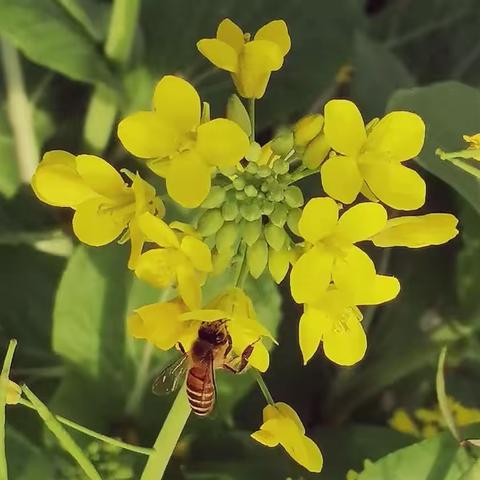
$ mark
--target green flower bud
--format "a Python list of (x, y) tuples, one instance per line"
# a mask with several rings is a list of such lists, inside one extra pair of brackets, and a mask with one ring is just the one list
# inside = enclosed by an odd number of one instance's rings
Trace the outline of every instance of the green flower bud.
[(289, 186), (285, 191), (284, 196), (285, 194), (285, 201), (289, 207), (293, 208), (297, 208), (303, 206), (304, 200), (303, 194), (300, 188), (296, 186)]
[(271, 176), (272, 172), (270, 168), (266, 165), (263, 165), (259, 167), (257, 174), (260, 178), (266, 178)]
[(246, 109), (244, 105), (237, 95), (234, 94), (229, 97), (227, 104), (227, 108), (226, 117), (231, 120), (238, 124), (246, 134), (247, 136), (251, 136), (251, 125), (250, 118)]
[(240, 213), (247, 221), (251, 221), (256, 220), (260, 218), (262, 214), (261, 210), (258, 204), (258, 202), (250, 202), (246, 203), (242, 203), (240, 206)]
[(279, 203), (274, 206), (275, 207), (273, 211), (269, 216), (271, 222), (278, 227), (283, 227), (287, 220), (289, 210), (287, 206), (285, 204)]
[(295, 235), (300, 236), (300, 233), (298, 229), (298, 224), (302, 213), (301, 209), (297, 208), (299, 209), (294, 209), (289, 211), (287, 218), (287, 224), (289, 228)]
[(262, 211), (264, 215), (269, 215), (273, 212), (275, 205), (275, 203), (268, 200), (267, 200), (262, 203)]
[(241, 176), (237, 176), (232, 182), (233, 186), (237, 191), (241, 191), (244, 189), (245, 185), (245, 179)]
[(245, 192), (243, 191), (239, 191), (235, 193), (235, 196), (236, 200), (241, 201), (246, 199), (247, 198)]
[(267, 242), (274, 250), (279, 251), (283, 246), (287, 237), (287, 235), (284, 229), (277, 226), (269, 222), (264, 228), (264, 232), (265, 238)]
[(215, 239), (215, 244), (218, 252), (224, 252), (228, 250), (232, 250), (234, 245), (238, 238), (240, 232), (239, 225), (233, 222), (227, 222), (217, 231)]
[(323, 162), (327, 157), (330, 150), (330, 146), (326, 139), (325, 135), (322, 133), (316, 137), (313, 141), (309, 143), (302, 157), (302, 161), (304, 165), (308, 168), (313, 170), (318, 168)]
[(283, 129), (278, 133), (272, 141), (271, 146), (272, 152), (278, 155), (284, 156), (289, 153), (292, 149), (294, 145), (294, 137), (293, 132), (289, 129)]
[(251, 174), (255, 175), (256, 174), (258, 170), (258, 165), (255, 163), (251, 162), (250, 161), (246, 167), (246, 171)]
[(256, 197), (258, 192), (257, 188), (253, 185), (247, 185), (244, 190), (246, 195), (246, 196), (251, 198)]
[(210, 106), (208, 102), (202, 102), (202, 108), (201, 119), (200, 123), (202, 124), (210, 121)]
[(312, 114), (305, 116), (298, 121), (293, 128), (294, 134), (295, 145), (297, 146), (304, 147), (311, 141), (321, 132), (324, 123), (324, 119), (322, 115), (318, 114)]
[(203, 237), (207, 237), (216, 233), (220, 229), (224, 222), (224, 219), (219, 209), (213, 210), (208, 210), (202, 214), (198, 221), (198, 225), (197, 230)]
[(253, 221), (243, 221), (243, 240), (250, 246), (254, 244), (259, 238), (262, 231), (262, 222), (260, 218)]
[(279, 202), (283, 201), (284, 197), (284, 192), (282, 187), (278, 184), (274, 185), (272, 185), (270, 189), (270, 199), (275, 202)]
[(225, 189), (219, 186), (212, 186), (207, 197), (200, 207), (208, 209), (217, 208), (221, 206), (225, 199), (226, 193)]
[(259, 238), (252, 246), (248, 247), (247, 252), (247, 264), (251, 275), (256, 279), (262, 274), (266, 267), (268, 259), (268, 247), (266, 242), (263, 238)]
[(268, 264), (269, 270), (275, 282), (278, 284), (283, 280), (287, 273), (290, 265), (290, 254), (286, 249), (282, 249), (277, 251), (270, 249), (269, 254)]
[[(221, 208), (223, 218), (227, 221), (231, 221), (237, 218), (239, 211), (239, 209), (238, 204), (236, 200), (231, 198), (228, 198), (226, 202), (222, 205), (222, 210)], [(239, 193), (241, 192), (236, 192)]]
[(274, 162), (273, 167), (274, 172), (278, 174), (286, 174), (289, 170), (289, 162), (282, 159), (279, 159)]
[(261, 191), (265, 193), (269, 191), (269, 184), (267, 182), (263, 182), (260, 187)]
[(257, 163), (261, 155), (262, 151), (261, 145), (256, 142), (252, 142), (250, 145), (249, 149), (245, 157), (249, 162)]

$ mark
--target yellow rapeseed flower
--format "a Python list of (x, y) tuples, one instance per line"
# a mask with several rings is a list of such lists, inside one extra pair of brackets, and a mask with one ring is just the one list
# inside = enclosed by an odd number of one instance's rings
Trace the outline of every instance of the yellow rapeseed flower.
[(424, 143), (425, 127), (423, 120), (415, 113), (403, 111), (390, 112), (367, 131), (361, 114), (353, 102), (346, 100), (330, 100), (325, 107), (325, 119), (324, 130), (327, 141), (338, 154), (327, 159), (321, 169), (322, 186), (328, 195), (344, 203), (352, 203), (365, 185), (382, 202), (394, 208), (402, 210), (416, 210), (424, 204), (426, 187), (424, 181), (417, 172), (404, 166), (402, 162), (418, 155)]
[(457, 226), (458, 220), (454, 215), (441, 213), (434, 213), (421, 216), (410, 216), (398, 217), (388, 220), (384, 228), (370, 239), (376, 246), (385, 247), (402, 246), (412, 248), (419, 248), (431, 245), (439, 245), (447, 242), (453, 238), (458, 234)]
[(135, 156), (148, 160), (147, 164), (156, 173), (165, 178), (168, 194), (177, 202), (188, 209), (199, 206), (207, 196), (210, 190), (212, 173), (215, 167), (224, 168), (235, 166), (246, 154), (249, 148), (249, 141), (247, 136), (239, 126), (231, 120), (220, 118), (201, 123), (201, 100), (195, 88), (187, 81), (178, 77), (167, 75), (160, 80), (155, 89), (153, 101), (154, 110), (134, 113), (122, 120), (118, 127), (118, 136), (125, 148)]
[(355, 364), (363, 358), (367, 347), (367, 339), (361, 323), (363, 317), (356, 305), (374, 305), (386, 302), (396, 297), (400, 289), (399, 281), (394, 277), (376, 275), (367, 285), (363, 285), (352, 295), (335, 288), (331, 288), (322, 294), (316, 302), (305, 306), (305, 312), (300, 319), (299, 330), (299, 341), (305, 365), (317, 350), (321, 342), (323, 342), (323, 350), (327, 358), (340, 365), (349, 366)]
[(238, 92), (244, 98), (261, 98), (264, 94), (272, 71), (277, 71), (282, 67), (284, 58), (290, 49), (291, 43), (287, 26), (283, 20), (273, 20), (259, 29), (251, 41), (250, 34), (244, 34), (240, 27), (229, 19), (224, 19), (218, 26), (216, 38), (212, 39), (202, 39), (197, 43), (197, 47), (204, 56), (218, 68), (230, 72)]
[(136, 265), (135, 272), (138, 277), (152, 285), (159, 288), (167, 288), (173, 284), (177, 285), (179, 295), (188, 306), (193, 309), (200, 308), (201, 302), (201, 286), (205, 280), (205, 275), (212, 271), (211, 252), (207, 245), (195, 236), (191, 234), (177, 233), (162, 220), (147, 212), (139, 217), (138, 222), (139, 228), (147, 240), (155, 243), (161, 248), (155, 248), (147, 251), (140, 256)]
[(118, 238), (124, 230), (129, 229), (121, 239), (131, 239), (131, 253), (129, 261), (129, 268), (134, 268), (143, 246), (144, 238), (138, 227), (137, 219), (144, 212), (156, 213), (163, 217), (165, 211), (162, 201), (156, 196), (155, 189), (136, 174), (125, 173), (133, 181), (128, 187), (122, 177), (109, 163), (97, 156), (84, 154), (75, 156), (65, 151), (56, 150), (45, 153), (32, 179), (32, 187), (38, 198), (49, 205), (73, 208), (75, 212), (73, 219), (73, 231), (82, 242), (92, 246), (100, 246), (108, 244)]
[(463, 135), (463, 140), (469, 144), (468, 149), (476, 149), (474, 150), (480, 149), (480, 133), (476, 133), (478, 134), (470, 135)]
[(292, 295), (297, 303), (313, 303), (326, 291), (332, 279), (336, 283), (341, 282), (343, 290), (350, 290), (358, 285), (368, 285), (375, 280), (375, 267), (369, 256), (353, 244), (357, 242), (368, 239), (383, 229), (387, 221), (387, 213), (382, 205), (369, 202), (359, 204), (349, 209), (339, 218), (339, 207), (333, 199), (325, 197), (311, 199), (304, 208), (298, 224), (299, 233), (306, 240), (305, 251), (298, 259), (293, 266), (290, 278)]
[(209, 322), (219, 320), (227, 320), (227, 329), (232, 339), (233, 351), (240, 356), (248, 345), (254, 344), (253, 351), (249, 359), (249, 364), (263, 372), (267, 370), (269, 365), (269, 353), (262, 341), (263, 337), (273, 338), (268, 331), (257, 319), (250, 298), (241, 290), (236, 288), (227, 291), (217, 297), (203, 309), (189, 309), (180, 298), (169, 302), (152, 304), (138, 308), (128, 319), (128, 330), (133, 337), (148, 340), (161, 350), (168, 350), (179, 343), (188, 351), (197, 337), (199, 328), (203, 322)]
[(323, 465), (323, 458), (320, 450), (314, 441), (305, 435), (305, 429), (300, 419), (295, 411), (288, 404), (281, 402), (277, 402), (273, 405), (267, 405), (263, 410), (263, 423), (258, 431), (251, 434), (252, 438), (264, 445), (268, 447), (274, 447), (280, 444), (293, 459), (308, 470), (312, 472), (321, 472)]

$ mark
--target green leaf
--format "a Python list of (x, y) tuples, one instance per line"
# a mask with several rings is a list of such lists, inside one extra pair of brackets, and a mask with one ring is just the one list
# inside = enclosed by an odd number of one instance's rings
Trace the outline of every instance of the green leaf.
[(99, 52), (96, 45), (79, 24), (66, 13), (64, 9), (53, 0), (17, 0), (13, 2), (9, 0), (0, 0), (0, 35), (4, 36), (30, 60), (60, 73), (75, 80), (91, 83), (103, 82), (107, 83), (111, 82), (111, 75), (105, 60)]
[(457, 480), (471, 468), (473, 461), (466, 451), (453, 439), (449, 432), (423, 441), (392, 453), (371, 464), (358, 476), (358, 480), (434, 480)]
[(458, 82), (449, 81), (435, 84), (425, 87), (397, 91), (392, 97), (388, 105), (388, 110), (408, 110), (418, 113), (424, 120), (427, 126), (425, 146), (420, 155), (418, 161), (426, 169), (447, 183), (471, 203), (476, 210), (480, 213), (480, 184), (477, 179), (453, 165), (435, 155), (435, 150), (439, 147), (446, 151), (454, 151), (464, 148), (462, 134), (472, 134), (480, 131), (480, 92), (476, 89)]
[(472, 467), (458, 480), (477, 480), (480, 476), (480, 460), (477, 460)]

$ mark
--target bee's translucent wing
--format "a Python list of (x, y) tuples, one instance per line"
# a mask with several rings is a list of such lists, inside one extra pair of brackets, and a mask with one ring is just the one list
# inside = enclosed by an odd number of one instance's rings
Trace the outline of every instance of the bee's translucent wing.
[(166, 367), (153, 382), (152, 389), (153, 393), (160, 396), (171, 393), (177, 390), (182, 384), (189, 368), (188, 355), (184, 354)]

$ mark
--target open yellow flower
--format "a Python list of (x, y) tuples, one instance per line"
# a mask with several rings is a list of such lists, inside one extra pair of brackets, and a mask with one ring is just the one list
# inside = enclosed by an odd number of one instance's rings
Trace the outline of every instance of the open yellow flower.
[(200, 308), (201, 302), (201, 286), (205, 280), (205, 274), (212, 271), (211, 252), (207, 245), (192, 234), (177, 233), (162, 220), (147, 212), (138, 218), (138, 227), (148, 241), (154, 242), (161, 248), (155, 248), (147, 251), (140, 256), (136, 264), (135, 273), (141, 279), (158, 288), (167, 288), (173, 284), (177, 285), (178, 293), (186, 304), (193, 309)]
[(201, 104), (199, 95), (190, 83), (178, 77), (167, 75), (160, 80), (155, 89), (153, 101), (154, 110), (134, 113), (122, 120), (118, 127), (118, 137), (126, 149), (135, 156), (148, 160), (147, 165), (157, 174), (165, 178), (168, 194), (183, 207), (192, 208), (199, 206), (210, 192), (212, 170), (216, 167), (223, 168), (235, 166), (247, 153), (249, 146), (248, 138), (241, 128), (231, 120), (221, 118), (201, 123)]
[(311, 199), (304, 208), (298, 226), (300, 234), (306, 241), (304, 252), (293, 265), (290, 280), (292, 295), (297, 303), (313, 303), (326, 291), (332, 279), (336, 283), (340, 281), (343, 289), (350, 290), (361, 284), (367, 285), (375, 279), (375, 267), (369, 256), (353, 244), (368, 239), (383, 229), (387, 220), (387, 214), (383, 206), (379, 204), (368, 202), (356, 205), (347, 210), (339, 219), (339, 207), (333, 199), (325, 197)]
[(299, 342), (305, 364), (310, 360), (322, 342), (325, 356), (339, 365), (348, 366), (355, 364), (364, 357), (367, 346), (367, 339), (361, 323), (363, 317), (357, 305), (374, 305), (386, 302), (396, 297), (400, 289), (399, 281), (394, 277), (375, 275), (373, 282), (358, 284), (355, 292), (345, 292), (336, 288), (331, 288), (322, 294), (316, 302), (305, 306), (305, 312), (300, 319), (299, 330)]
[(288, 404), (281, 402), (277, 402), (273, 405), (267, 405), (263, 410), (263, 423), (258, 431), (251, 434), (252, 438), (262, 444), (268, 447), (274, 447), (280, 444), (293, 459), (308, 470), (312, 472), (321, 472), (323, 465), (323, 458), (320, 450), (313, 440), (305, 435), (305, 429), (300, 419), (297, 414)]
[(346, 100), (331, 100), (326, 104), (324, 130), (327, 141), (338, 154), (327, 159), (321, 169), (322, 186), (328, 195), (344, 203), (352, 203), (365, 186), (382, 202), (394, 208), (402, 210), (416, 210), (424, 204), (426, 187), (424, 181), (417, 172), (404, 166), (402, 162), (418, 155), (424, 143), (425, 127), (423, 120), (415, 113), (403, 111), (390, 112), (367, 131), (360, 112), (353, 102)]
[(473, 135), (463, 135), (463, 140), (469, 144), (468, 149), (473, 149), (475, 150), (480, 149), (480, 133), (477, 133)]
[(218, 296), (203, 309), (189, 309), (180, 298), (166, 303), (158, 303), (144, 306), (136, 310), (128, 319), (128, 325), (129, 333), (134, 337), (148, 340), (161, 350), (168, 350), (180, 342), (187, 352), (197, 337), (199, 328), (203, 322), (210, 322), (218, 320), (227, 320), (227, 329), (232, 339), (233, 352), (239, 357), (248, 345), (254, 344), (253, 351), (249, 359), (249, 364), (263, 372), (267, 370), (269, 365), (269, 356), (268, 351), (260, 339), (264, 337), (273, 338), (266, 328), (257, 319), (250, 299), (241, 289), (232, 289)]
[(370, 239), (376, 246), (385, 247), (402, 246), (412, 248), (419, 248), (431, 245), (439, 245), (447, 242), (453, 238), (458, 234), (457, 226), (458, 220), (454, 215), (441, 213), (434, 213), (421, 216), (409, 216), (399, 217), (388, 220), (384, 228)]
[(128, 267), (133, 269), (143, 247), (144, 237), (138, 227), (137, 220), (142, 213), (149, 212), (163, 216), (165, 212), (162, 201), (156, 196), (155, 189), (136, 174), (125, 173), (133, 181), (128, 187), (122, 177), (109, 163), (97, 156), (84, 154), (75, 156), (65, 151), (56, 150), (45, 153), (32, 179), (32, 187), (38, 198), (49, 205), (73, 208), (75, 212), (73, 219), (73, 229), (75, 234), (82, 242), (92, 246), (102, 246), (114, 241), (127, 229), (121, 240), (131, 239), (131, 253)]
[(237, 90), (242, 97), (249, 98), (261, 98), (264, 94), (272, 71), (277, 71), (282, 67), (284, 58), (290, 49), (291, 41), (288, 32), (287, 26), (283, 20), (273, 20), (259, 29), (251, 41), (250, 34), (244, 34), (240, 27), (229, 19), (224, 19), (218, 26), (216, 38), (212, 39), (203, 39), (197, 42), (197, 47), (202, 54), (218, 68), (230, 72)]

